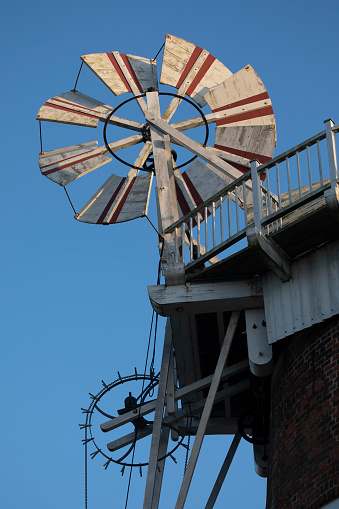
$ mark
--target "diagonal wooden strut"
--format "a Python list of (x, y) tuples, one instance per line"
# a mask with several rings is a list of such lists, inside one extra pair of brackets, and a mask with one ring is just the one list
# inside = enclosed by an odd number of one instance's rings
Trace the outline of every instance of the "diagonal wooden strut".
[(228, 471), (238, 446), (241, 439), (241, 436), (238, 430), (234, 437), (228, 452), (219, 473), (211, 493), (206, 505), (204, 509), (211, 509), (213, 508), (219, 493)]
[(175, 509), (182, 509), (184, 506), (195, 468), (202, 444), (211, 412), (221, 379), (222, 374), (229, 352), (239, 319), (240, 311), (234, 311), (231, 316), (230, 320), (223, 343), (215, 371), (206, 401), (192, 449), (187, 467), (176, 504)]

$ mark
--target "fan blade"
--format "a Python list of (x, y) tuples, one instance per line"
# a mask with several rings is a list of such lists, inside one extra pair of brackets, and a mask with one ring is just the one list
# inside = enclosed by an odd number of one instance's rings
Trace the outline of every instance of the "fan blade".
[(99, 101), (77, 91), (70, 91), (48, 100), (38, 111), (37, 120), (49, 121), (92, 127), (97, 127), (98, 121), (100, 120), (104, 120), (113, 108)]
[(245, 158), (249, 161), (256, 159), (262, 164), (270, 160), (273, 156), (275, 141), (275, 125), (261, 125), (259, 126), (245, 126), (223, 127), (217, 127), (215, 134), (215, 142), (214, 147), (226, 153), (222, 158), (228, 160), (227, 153)]
[[(186, 171), (181, 174), (178, 170), (175, 170), (175, 174), (176, 188), (179, 207), (181, 212), (180, 217), (182, 217), (198, 206), (225, 187), (232, 180), (223, 174), (208, 164), (205, 165), (200, 161), (196, 159), (191, 164)], [(247, 191), (247, 197), (252, 198), (251, 192)], [(205, 220), (205, 215), (202, 211), (201, 216), (202, 220)], [(217, 201), (214, 206), (218, 208), (220, 203)], [(209, 208), (208, 215), (212, 211)]]
[(229, 78), (223, 83), (207, 93), (204, 97), (206, 101), (214, 113), (225, 112), (226, 114), (225, 118), (216, 121), (217, 126), (229, 125), (238, 126), (275, 125), (275, 120), (271, 102), (265, 87), (261, 80), (250, 65), (248, 65)]
[(106, 147), (97, 148), (98, 141), (86, 143), (41, 153), (39, 157), (39, 166), (43, 175), (62, 186), (64, 186), (80, 177), (105, 164), (111, 160), (111, 157), (103, 155), (104, 149), (107, 153)]
[[(148, 207), (149, 198), (153, 175), (151, 172), (141, 176), (137, 176), (139, 170), (131, 169), (126, 178), (119, 177), (115, 175), (111, 176), (79, 212), (76, 216), (76, 219), (83, 222), (95, 224), (113, 224), (131, 220), (146, 215)], [(144, 146), (135, 162), (135, 166), (142, 166), (145, 162), (152, 149), (151, 143), (147, 142)]]
[(209, 91), (232, 76), (232, 72), (228, 69), (218, 60), (205, 50), (189, 42), (177, 37), (170, 35), (166, 35), (165, 47), (164, 52), (161, 72), (160, 83), (173, 86), (178, 89), (181, 95), (188, 94), (201, 108), (207, 103), (203, 96)]
[[(116, 95), (128, 92), (132, 92), (136, 96), (140, 95), (150, 88), (158, 89), (156, 62), (153, 60), (131, 55), (123, 54), (115, 51), (111, 53), (100, 53), (84, 55), (81, 58), (88, 66), (111, 91)], [(137, 100), (143, 112), (147, 109), (146, 104), (143, 98), (138, 98)]]

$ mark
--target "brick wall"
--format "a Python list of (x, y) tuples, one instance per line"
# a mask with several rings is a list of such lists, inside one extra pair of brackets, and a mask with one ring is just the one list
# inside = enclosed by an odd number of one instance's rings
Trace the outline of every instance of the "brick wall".
[(339, 497), (339, 364), (339, 317), (337, 316), (277, 343), (275, 353), (276, 363), (272, 381), (272, 400), (270, 442), (270, 455), (268, 477), (267, 509), (316, 509)]

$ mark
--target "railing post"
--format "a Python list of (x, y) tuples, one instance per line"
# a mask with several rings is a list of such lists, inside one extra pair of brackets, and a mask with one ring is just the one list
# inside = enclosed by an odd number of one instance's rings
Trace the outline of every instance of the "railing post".
[(328, 154), (329, 164), (331, 183), (331, 188), (335, 188), (337, 185), (338, 172), (338, 168), (336, 150), (335, 139), (335, 135), (332, 130), (334, 123), (332, 119), (327, 119), (329, 120), (324, 121), (326, 130), (326, 135)]
[(251, 161), (251, 174), (252, 184), (253, 200), (254, 222), (256, 228), (261, 232), (261, 221), (263, 217), (263, 212), (261, 190), (260, 179), (257, 171), (259, 164), (256, 159)]

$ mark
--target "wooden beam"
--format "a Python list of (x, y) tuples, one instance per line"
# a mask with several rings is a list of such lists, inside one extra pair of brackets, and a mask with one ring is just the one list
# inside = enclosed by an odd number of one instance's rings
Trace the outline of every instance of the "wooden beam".
[[(140, 412), (138, 408), (137, 415), (135, 410), (133, 410), (106, 422), (100, 425), (102, 431), (107, 432), (117, 428), (134, 420), (138, 417), (142, 417), (154, 411), (156, 406), (156, 400), (153, 400), (140, 407)], [(175, 391), (174, 396), (175, 401), (179, 400), (204, 389), (208, 387), (212, 381), (213, 375), (211, 375)], [(247, 369), (249, 365), (247, 360), (245, 360), (225, 368), (222, 374), (222, 381), (223, 381), (230, 377)]]
[(246, 233), (249, 246), (258, 251), (263, 261), (270, 270), (277, 275), (282, 282), (285, 282), (291, 279), (291, 274), (290, 259), (288, 256), (272, 238), (268, 238), (255, 227), (252, 226), (246, 229)]
[(185, 314), (192, 314), (239, 310), (244, 309), (259, 308), (263, 307), (263, 297), (261, 287), (258, 287), (258, 283), (251, 280), (246, 280), (242, 281), (238, 281), (214, 283), (187, 283), (184, 285), (176, 285), (172, 286), (160, 285), (148, 286), (148, 293), (153, 309), (162, 316), (173, 316)]
[(194, 442), (187, 467), (178, 497), (175, 509), (183, 509), (194, 472), (206, 430), (209, 418), (213, 407), (219, 384), (221, 380), (222, 372), (226, 363), (228, 355), (236, 329), (240, 315), (240, 311), (234, 311), (231, 316), (230, 320), (214, 374), (201, 418), (197, 433)]
[(236, 451), (241, 439), (241, 436), (238, 430), (232, 442), (223, 464), (220, 471), (207, 503), (204, 509), (211, 509), (213, 508), (219, 493), (228, 471), (231, 464)]

